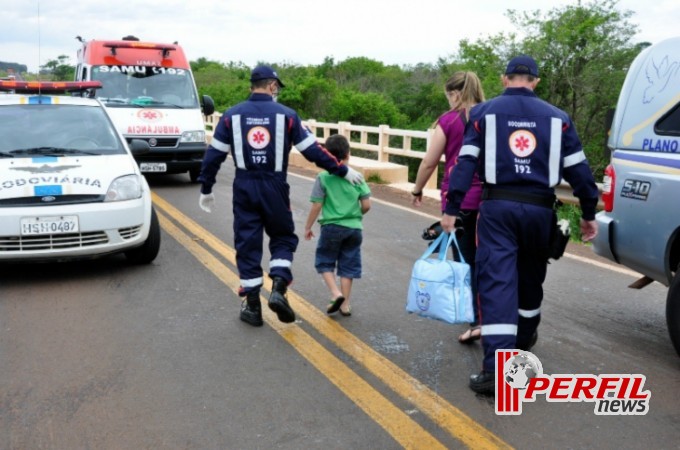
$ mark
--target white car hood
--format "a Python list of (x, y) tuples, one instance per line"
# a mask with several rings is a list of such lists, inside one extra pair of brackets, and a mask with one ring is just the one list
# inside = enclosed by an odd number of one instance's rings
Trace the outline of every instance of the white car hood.
[(138, 173), (135, 161), (127, 154), (113, 155), (50, 157), (18, 158), (6, 158), (0, 159), (0, 199), (7, 199), (40, 196), (79, 195), (105, 195), (112, 181), (120, 176)]

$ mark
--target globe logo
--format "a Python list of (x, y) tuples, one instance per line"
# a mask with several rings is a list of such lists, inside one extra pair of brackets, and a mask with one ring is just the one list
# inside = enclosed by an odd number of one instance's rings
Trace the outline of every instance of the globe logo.
[(504, 377), (507, 384), (516, 389), (523, 390), (527, 388), (531, 379), (543, 374), (542, 364), (538, 358), (533, 353), (522, 351), (505, 362), (503, 369)]

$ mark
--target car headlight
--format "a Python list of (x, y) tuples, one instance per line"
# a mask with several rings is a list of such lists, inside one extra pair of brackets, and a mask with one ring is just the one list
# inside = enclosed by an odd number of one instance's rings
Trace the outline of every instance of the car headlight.
[(140, 198), (142, 195), (142, 184), (139, 176), (134, 174), (120, 177), (114, 180), (109, 187), (105, 197), (105, 202), (123, 201)]
[(187, 131), (181, 134), (180, 142), (205, 142), (205, 131), (199, 130), (195, 131)]

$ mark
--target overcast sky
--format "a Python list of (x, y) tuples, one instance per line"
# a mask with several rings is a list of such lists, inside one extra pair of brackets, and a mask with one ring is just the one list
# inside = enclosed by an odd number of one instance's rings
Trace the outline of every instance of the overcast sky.
[[(434, 63), (455, 53), (459, 40), (466, 38), (472, 40), (511, 30), (512, 25), (504, 14), (509, 7), (519, 11), (548, 10), (578, 2), (553, 0), (472, 0), (344, 0), (328, 2), (321, 0), (135, 0), (113, 1), (89, 0), (3, 0), (0, 61), (25, 64), (32, 73), (41, 65), (62, 55), (68, 56), (74, 65), (79, 44), (74, 38), (79, 35), (86, 39), (116, 39), (132, 34), (145, 41), (168, 42), (179, 41), (191, 61), (201, 57), (222, 62), (242, 62), (250, 67), (259, 62), (319, 65), (328, 56), (339, 62), (349, 57), (364, 56), (387, 64), (412, 65), (419, 63)], [(640, 27), (635, 41), (655, 42), (679, 34), (680, 0), (619, 0), (617, 8), (635, 12), (630, 21)]]

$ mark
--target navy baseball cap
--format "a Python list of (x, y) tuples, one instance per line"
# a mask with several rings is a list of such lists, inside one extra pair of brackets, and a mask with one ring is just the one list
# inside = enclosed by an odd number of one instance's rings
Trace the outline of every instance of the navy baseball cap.
[(280, 86), (280, 87), (284, 87), (284, 85), (279, 78), (277, 73), (271, 66), (261, 65), (254, 68), (251, 73), (250, 81), (253, 82), (265, 79), (276, 79)]
[(538, 77), (538, 70), (537, 65), (535, 61), (532, 57), (525, 55), (521, 55), (513, 58), (511, 60), (508, 64), (505, 73), (506, 75), (515, 74), (532, 75), (530, 76)]

